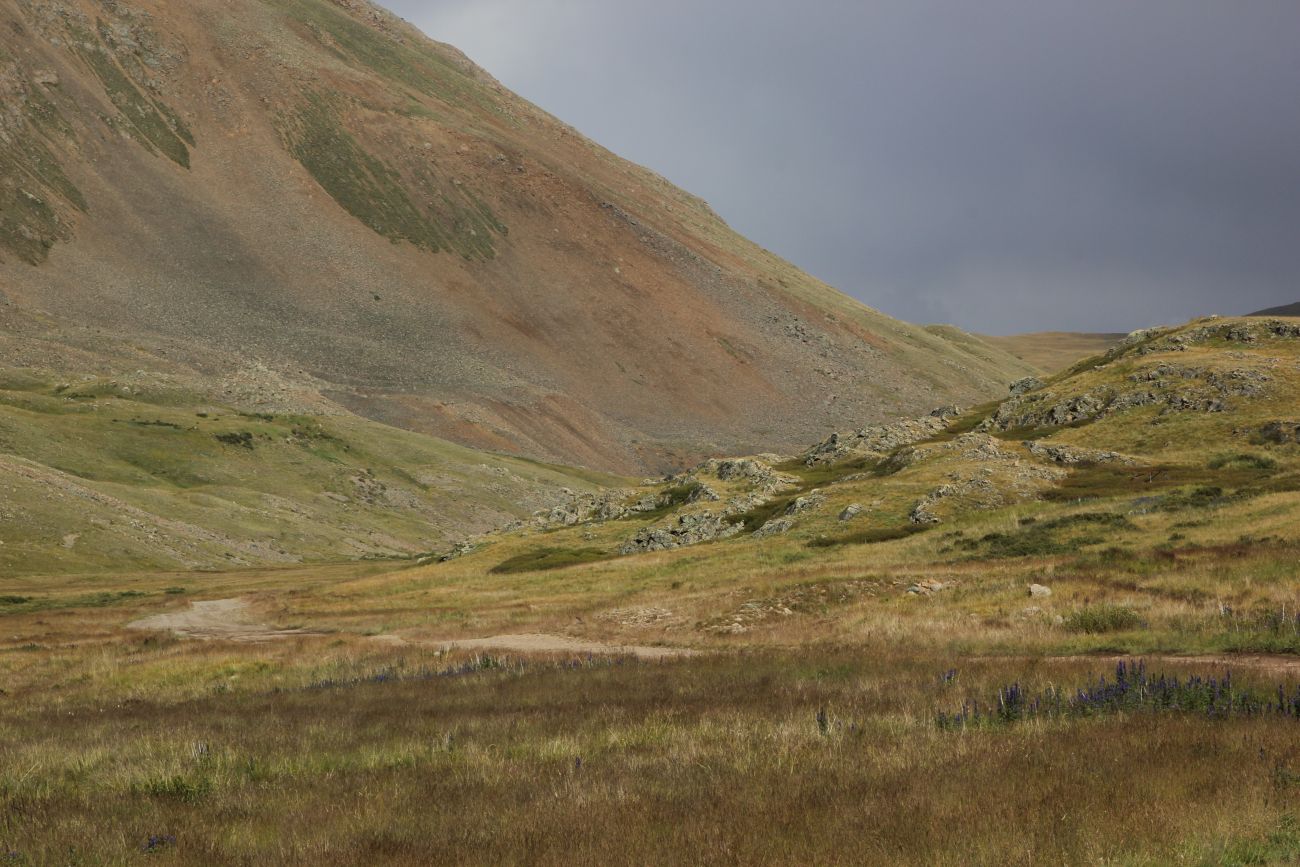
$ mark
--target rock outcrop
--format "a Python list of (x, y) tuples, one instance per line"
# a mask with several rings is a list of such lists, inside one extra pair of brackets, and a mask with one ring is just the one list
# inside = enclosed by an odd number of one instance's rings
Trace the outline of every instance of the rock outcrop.
[(948, 442), (919, 446), (905, 454), (910, 464), (937, 457), (955, 459), (958, 467), (947, 474), (947, 481), (922, 496), (909, 511), (909, 521), (915, 525), (931, 525), (941, 523), (944, 508), (989, 509), (1033, 498), (1044, 484), (1063, 477), (1067, 471), (1056, 467), (1042, 466), (1022, 458), (1022, 454), (1007, 444), (985, 433), (971, 432)]
[(1080, 465), (1115, 463), (1125, 465), (1133, 465), (1138, 463), (1138, 459), (1113, 451), (1099, 450), (1060, 444), (1050, 444), (1027, 440), (1024, 444), (1031, 454), (1055, 464), (1071, 466)]
[(1127, 379), (1129, 387), (1103, 385), (1081, 394), (1065, 396), (1047, 390), (1014, 396), (1001, 404), (993, 415), (980, 424), (978, 429), (999, 431), (1056, 427), (1091, 422), (1114, 413), (1145, 406), (1162, 406), (1165, 412), (1224, 412), (1232, 399), (1249, 399), (1263, 396), (1272, 378), (1268, 373), (1248, 368), (1235, 368), (1227, 370), (1163, 363), (1131, 373)]
[(1011, 395), (1016, 396), (1040, 389), (1045, 385), (1041, 380), (1033, 376), (1020, 379), (1010, 384), (1009, 389)]
[(730, 537), (742, 531), (743, 524), (728, 522), (723, 515), (707, 512), (682, 514), (668, 527), (645, 527), (621, 546), (620, 553), (627, 554), (672, 549)]
[(836, 462), (849, 457), (866, 456), (885, 456), (897, 449), (932, 437), (946, 429), (952, 415), (947, 413), (956, 407), (936, 409), (937, 414), (866, 428), (850, 433), (834, 433), (802, 455), (805, 465), (810, 466)]

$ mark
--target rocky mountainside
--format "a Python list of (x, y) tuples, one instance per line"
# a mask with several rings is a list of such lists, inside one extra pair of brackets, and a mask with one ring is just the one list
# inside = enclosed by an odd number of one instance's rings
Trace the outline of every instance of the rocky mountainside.
[[(1143, 521), (1181, 541), (1192, 528), (1221, 545), (1246, 531), (1294, 530), (1300, 479), (1300, 422), (1295, 413), (1300, 386), (1300, 324), (1281, 318), (1208, 319), (1133, 333), (1110, 350), (1049, 378), (1028, 377), (1012, 384), (1005, 399), (962, 411), (942, 407), (923, 417), (834, 434), (796, 455), (711, 459), (686, 471), (627, 490), (585, 494), (461, 547), (481, 568), (516, 573), (603, 562), (609, 570), (639, 568), (628, 556), (729, 540), (702, 549), (715, 574), (735, 573), (755, 543), (781, 537), (786, 548), (810, 548), (788, 563), (817, 557), (811, 551), (897, 542), (925, 535), (933, 547), (917, 549), (942, 561), (1067, 553), (1131, 542)], [(918, 585), (916, 594), (937, 589)]]
[[(930, 331), (898, 322), (851, 300), (735, 234), (705, 203), (603, 149), (511, 93), (463, 56), (362, 0), (0, 0), (0, 300), (27, 330), (0, 335), (11, 358), (36, 339), (48, 354), (25, 363), (50, 369), (67, 351), (88, 371), (111, 374), (97, 351), (99, 337), (133, 348), (138, 369), (185, 367), (189, 388), (282, 411), (342, 411), (474, 447), (627, 473), (677, 466), (706, 454), (791, 449), (829, 430), (919, 414), (936, 405), (986, 400), (1029, 371), (1025, 363), (955, 330)], [(231, 381), (243, 382), (241, 394), (221, 393)]]

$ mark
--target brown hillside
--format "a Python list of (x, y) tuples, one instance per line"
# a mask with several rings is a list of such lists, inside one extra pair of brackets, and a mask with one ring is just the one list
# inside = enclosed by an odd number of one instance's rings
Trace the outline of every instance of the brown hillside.
[(1294, 303), (1272, 307), (1257, 311), (1247, 315), (1254, 316), (1300, 316), (1300, 301)]
[(508, 91), (458, 53), (364, 2), (353, 0), (135, 0), (0, 0), (0, 91), (5, 99), (0, 125), (0, 301), (147, 346), (166, 344), (214, 377), (254, 363), (359, 414), (470, 445), (622, 471), (665, 467), (704, 454), (790, 448), (833, 429), (999, 395), (1027, 366), (977, 341), (928, 332), (865, 308), (735, 234), (703, 202), (606, 151)]
[(1126, 335), (1119, 333), (1035, 332), (1006, 336), (980, 336), (984, 341), (1046, 372), (1053, 373), (1064, 369), (1083, 358), (1104, 353), (1118, 343)]

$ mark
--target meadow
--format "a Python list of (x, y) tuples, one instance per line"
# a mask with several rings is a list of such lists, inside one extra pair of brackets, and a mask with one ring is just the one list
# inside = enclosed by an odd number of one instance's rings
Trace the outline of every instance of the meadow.
[[(0, 855), (7, 863), (350, 864), (967, 864), (1244, 865), (1300, 862), (1300, 527), (1299, 444), (1269, 436), (1300, 390), (1289, 343), (1264, 341), (1248, 349), (1192, 346), (1179, 362), (1242, 371), (1258, 358), (1270, 387), (1220, 413), (1140, 407), (1026, 436), (1021, 428), (974, 430), (1001, 408), (973, 410), (937, 435), (878, 457), (774, 464), (786, 478), (775, 501), (755, 502), (749, 482), (715, 465), (639, 487), (627, 496), (648, 508), (604, 520), (536, 521), (476, 539), (444, 562), (398, 559), (202, 571), (78, 571), (0, 577)], [(1142, 378), (1165, 358), (1156, 353), (1085, 363), (1044, 385), (1062, 403)], [(628, 549), (629, 541), (733, 502), (740, 531), (713, 542), (649, 551)], [(185, 621), (193, 603), (238, 599), (228, 622)], [(1045, 462), (1035, 443), (1091, 457), (1059, 466)], [(782, 532), (755, 536), (752, 529), (786, 517)], [(908, 520), (924, 502), (939, 522)]]
[[(238, 653), (141, 638), (118, 654), (99, 654), (87, 679), (5, 715), (3, 748), (4, 846), (11, 863), (129, 863), (158, 856), (177, 863), (545, 863), (1236, 864), (1281, 863), (1300, 847), (1293, 816), (1300, 790), (1300, 720), (1285, 714), (1225, 715), (1151, 709), (954, 728), (940, 725), (935, 714), (971, 699), (989, 701), (1009, 678), (1034, 685), (1085, 683), (1109, 668), (1098, 660), (963, 659), (884, 646), (748, 652), (660, 663), (600, 657), (548, 658), (379, 651), (328, 638)], [(1281, 679), (1293, 693), (1294, 678), (1269, 669), (1243, 668), (1236, 688), (1268, 695)], [(1170, 673), (1217, 670), (1208, 664), (1160, 662)], [(103, 688), (120, 677), (132, 685), (116, 695)], [(201, 670), (204, 689), (189, 682)]]
[[(707, 631), (710, 610), (744, 609), (744, 578), (690, 590), (692, 576), (634, 596), (625, 587), (602, 599), (599, 562), (539, 573), (512, 591), (508, 575), (462, 578), (438, 590), (461, 597), (459, 614), (372, 593), (376, 584), (421, 584), (447, 567), (400, 570), (378, 564), (202, 575), (208, 594), (256, 599), (260, 616), (284, 626), (312, 625), (321, 633), (268, 642), (202, 641), (123, 627), (141, 614), (187, 604), (181, 574), (112, 578), (142, 589), (7, 603), (0, 727), (1, 844), (10, 863), (120, 864), (158, 859), (193, 864), (521, 863), (1286, 864), (1300, 856), (1300, 718), (1270, 703), (1298, 695), (1300, 670), (1290, 655), (1300, 634), (1294, 610), (1218, 613), (1217, 605), (1172, 598), (1158, 590), (1177, 577), (1221, 598), (1300, 561), (1300, 548), (1205, 552), (1182, 574), (1163, 561), (1135, 588), (1116, 589), (1117, 569), (1079, 577), (1067, 622), (1028, 619), (980, 599), (1023, 594), (1018, 572), (1045, 568), (1043, 559), (986, 564), (987, 587), (971, 563), (953, 594), (858, 593), (867, 583), (804, 577), (768, 588), (794, 614), (765, 615), (751, 632)], [(460, 650), (434, 637), (557, 628), (558, 620), (589, 622), (606, 641), (691, 642), (700, 655), (651, 661), (624, 655)], [(1232, 685), (1194, 700), (1070, 704), (1104, 678), (1113, 686), (1119, 660), (1158, 676)], [(701, 619), (686, 626), (629, 626), (590, 617), (592, 608), (662, 607), (683, 590), (694, 594)], [(1008, 701), (1012, 688), (1027, 696), (1064, 695), (1066, 713), (1029, 712)], [(1107, 614), (1117, 608), (1142, 611), (1139, 621)], [(791, 567), (768, 562), (769, 576)]]

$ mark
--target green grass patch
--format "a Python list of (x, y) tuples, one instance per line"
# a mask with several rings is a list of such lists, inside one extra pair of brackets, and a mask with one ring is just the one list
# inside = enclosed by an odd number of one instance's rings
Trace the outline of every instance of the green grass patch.
[(801, 483), (801, 491), (834, 483), (848, 476), (863, 473), (875, 475), (884, 475), (883, 460), (870, 456), (862, 456), (838, 462), (819, 464), (809, 467), (800, 459), (795, 459), (775, 465), (774, 469), (799, 478)]
[[(110, 100), (119, 112), (118, 126), (151, 151), (160, 153), (187, 169), (190, 165), (188, 144), (193, 144), (194, 140), (188, 129), (173, 110), (143, 93), (99, 41), (90, 34), (74, 27), (74, 33), (79, 37), (78, 53), (100, 80)], [(107, 25), (100, 21), (99, 26), (101, 36), (107, 32)]]
[(1039, 496), (1046, 501), (1063, 502), (1141, 495), (1183, 486), (1212, 484), (1221, 488), (1237, 488), (1267, 480), (1269, 470), (1256, 467), (1224, 466), (1215, 470), (1197, 466), (1166, 464), (1142, 467), (1123, 466), (1111, 464), (1081, 465), (1054, 488), (1045, 491)]
[(203, 776), (194, 778), (178, 775), (145, 781), (138, 788), (139, 792), (155, 798), (174, 801), (190, 805), (200, 803), (213, 789), (211, 781)]
[(1208, 467), (1213, 470), (1229, 469), (1238, 470), (1273, 470), (1278, 466), (1277, 461), (1268, 456), (1248, 453), (1222, 453), (1209, 460)]
[(661, 494), (660, 504), (655, 508), (649, 511), (629, 513), (618, 520), (651, 520), (660, 518), (677, 508), (690, 502), (696, 497), (703, 487), (702, 483), (691, 481), (669, 488)]
[(477, 199), (462, 189), (462, 194), (470, 199), (469, 204), (457, 204), (435, 189), (420, 190), (425, 206), (417, 205), (411, 192), (427, 185), (412, 182), (383, 160), (369, 153), (346, 127), (337, 100), (319, 93), (308, 95), (296, 112), (281, 116), (278, 126), (289, 150), (321, 186), (346, 211), (375, 232), (395, 242), (405, 241), (432, 252), (453, 251), (472, 259), (491, 259), (495, 253), (491, 238), (493, 233), (504, 234), (506, 229)]
[(1012, 428), (1004, 431), (994, 431), (992, 436), (1005, 441), (1018, 442), (1039, 440), (1059, 433), (1064, 430), (1083, 428), (1100, 420), (1100, 416), (1091, 416), (1060, 425), (1053, 426)]
[(1215, 485), (1200, 485), (1189, 489), (1175, 491), (1165, 496), (1157, 507), (1160, 511), (1169, 512), (1175, 512), (1190, 509), (1200, 509), (1218, 507), (1226, 504), (1234, 498), (1226, 494), (1222, 487)]
[(774, 499), (744, 512), (730, 516), (726, 519), (732, 524), (742, 524), (746, 532), (754, 532), (769, 520), (787, 511), (797, 498), (798, 494), (791, 496)]
[(214, 438), (221, 443), (250, 450), (254, 448), (253, 436), (251, 432), (245, 431), (240, 432), (227, 432), (214, 434)]
[(1081, 547), (1098, 544), (1111, 539), (1116, 532), (1137, 529), (1126, 516), (1107, 512), (1092, 512), (1065, 516), (1051, 520), (1022, 523), (1018, 531), (1010, 533), (990, 533), (979, 539), (958, 539), (954, 544), (955, 549), (976, 552), (974, 559), (1002, 559), (1033, 556), (1052, 556), (1076, 553)]
[(950, 422), (947, 428), (931, 437), (916, 444), (918, 445), (951, 441), (959, 436), (972, 432), (983, 422), (992, 416), (998, 409), (1003, 401), (999, 400), (981, 404), (966, 410), (959, 416)]
[(402, 85), (424, 95), (434, 97), (448, 104), (498, 114), (499, 110), (488, 89), (473, 78), (472, 74), (441, 54), (434, 46), (397, 38), (381, 30), (357, 20), (331, 3), (320, 0), (294, 0), (284, 5), (290, 15), (307, 26), (314, 38), (328, 51), (347, 62), (359, 64), (391, 82)]
[(1064, 617), (1063, 627), (1068, 631), (1086, 634), (1100, 634), (1123, 631), (1145, 627), (1146, 623), (1138, 613), (1127, 606), (1111, 604), (1096, 604), (1077, 609)]
[[(1201, 867), (1250, 867), (1254, 865), (1269, 865), (1292, 864), (1300, 862), (1300, 825), (1293, 815), (1287, 814), (1280, 820), (1275, 828), (1263, 836), (1237, 838), (1209, 849), (1200, 863)], [(1274, 767), (1271, 778), (1274, 789), (1280, 794), (1294, 791), (1300, 787), (1300, 774), (1279, 763)]]

